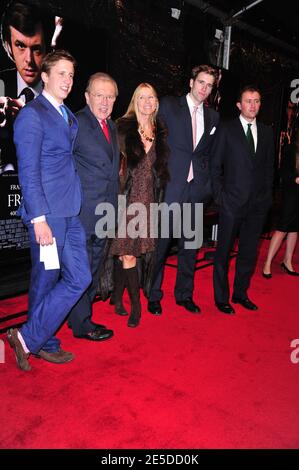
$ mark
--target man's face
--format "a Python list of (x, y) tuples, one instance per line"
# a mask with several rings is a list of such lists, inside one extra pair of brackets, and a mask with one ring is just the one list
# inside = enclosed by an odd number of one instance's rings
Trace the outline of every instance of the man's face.
[(214, 76), (204, 72), (200, 72), (195, 79), (190, 79), (190, 94), (192, 99), (197, 106), (206, 100), (212, 91), (215, 80)]
[(45, 53), (45, 47), (43, 33), (40, 25), (36, 33), (33, 37), (26, 36), (10, 25), (11, 39), (11, 53), (16, 65), (16, 67), (21, 76), (28, 86), (33, 86), (40, 80), (40, 70), (41, 62)]
[(45, 91), (49, 93), (58, 103), (62, 103), (66, 98), (72, 89), (74, 73), (74, 68), (73, 63), (68, 60), (62, 59), (52, 66), (48, 74), (43, 72), (41, 76), (44, 83), (44, 87)]
[(98, 120), (107, 119), (111, 115), (113, 108), (114, 103), (116, 99), (116, 92), (114, 84), (110, 81), (105, 81), (99, 78), (94, 80), (91, 84), (90, 89), (85, 95), (86, 101), (91, 111)]
[(252, 92), (251, 91), (247, 91), (242, 94), (241, 100), (237, 103), (238, 110), (239, 109), (241, 113), (241, 114), (244, 118), (245, 119), (250, 122), (254, 120), (258, 113), (261, 105), (261, 98), (260, 94), (256, 91)]

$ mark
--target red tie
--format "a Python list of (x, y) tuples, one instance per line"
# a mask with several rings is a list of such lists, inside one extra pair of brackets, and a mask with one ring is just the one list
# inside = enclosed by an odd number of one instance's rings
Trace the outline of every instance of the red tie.
[(102, 129), (105, 136), (108, 142), (110, 143), (110, 137), (108, 127), (105, 119), (103, 119), (99, 122), (101, 122)]

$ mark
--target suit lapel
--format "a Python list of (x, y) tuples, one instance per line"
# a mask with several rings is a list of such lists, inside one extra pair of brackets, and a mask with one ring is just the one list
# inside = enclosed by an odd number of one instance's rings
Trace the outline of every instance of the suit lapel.
[(235, 121), (235, 125), (236, 133), (238, 136), (240, 143), (240, 145), (244, 148), (246, 155), (252, 164), (254, 158), (251, 152), (243, 127), (239, 118), (236, 118)]
[[(93, 114), (90, 110), (89, 106), (87, 104), (84, 109), (85, 113), (88, 115), (90, 123), (90, 130), (94, 137), (96, 141), (100, 142), (100, 144), (104, 151), (103, 150), (103, 155), (105, 155), (108, 161), (111, 163), (113, 156), (112, 146), (107, 140), (104, 134), (100, 124), (96, 117)], [(110, 126), (109, 128), (109, 133), (110, 131)], [(111, 132), (110, 135), (111, 137)]]
[(259, 157), (260, 151), (263, 147), (264, 139), (265, 137), (263, 131), (262, 133), (261, 125), (258, 121), (257, 124), (257, 141), (256, 156), (257, 160)]
[[(111, 120), (112, 119), (107, 119), (107, 123), (109, 130), (110, 138), (112, 153), (112, 175), (114, 172), (116, 164), (118, 167), (119, 165), (119, 153), (117, 139), (116, 132), (116, 128), (114, 124)], [(117, 175), (118, 173), (118, 168), (117, 170)]]
[(209, 135), (209, 134), (211, 130), (211, 119), (208, 107), (203, 104), (203, 113), (204, 127), (204, 131), (201, 138), (198, 143), (195, 149), (196, 151), (201, 150), (202, 147), (205, 143), (207, 135)]
[(181, 107), (181, 112), (179, 118), (180, 116), (181, 125), (187, 138), (187, 142), (189, 143), (191, 151), (193, 151), (193, 144), (192, 125), (190, 111), (187, 102), (186, 96), (181, 96), (180, 99), (179, 103)]

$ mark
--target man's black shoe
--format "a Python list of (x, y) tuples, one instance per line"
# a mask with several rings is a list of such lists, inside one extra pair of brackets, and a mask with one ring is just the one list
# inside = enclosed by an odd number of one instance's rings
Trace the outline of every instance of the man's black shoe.
[(245, 308), (249, 310), (254, 311), (258, 310), (258, 306), (256, 305), (247, 298), (243, 299), (238, 298), (234, 296), (232, 298), (232, 303), (240, 304), (241, 305)]
[[(96, 329), (106, 329), (106, 326), (101, 324), (98, 324), (92, 321), (90, 321), (90, 324)], [(72, 329), (72, 327), (71, 323), (67, 322), (67, 324), (68, 328)]]
[(156, 315), (161, 315), (162, 313), (162, 309), (160, 301), (149, 301), (148, 304), (148, 311), (153, 314)]
[(235, 312), (235, 311), (232, 306), (228, 303), (215, 303), (217, 309), (223, 313), (228, 314), (234, 314)]
[(102, 341), (110, 339), (113, 335), (113, 331), (105, 328), (99, 329), (101, 328), (97, 328), (97, 329), (91, 332), (85, 334), (79, 335), (74, 334), (74, 337), (81, 339), (86, 339), (92, 341)]
[(180, 301), (176, 301), (177, 305), (184, 307), (187, 310), (193, 313), (200, 313), (200, 307), (195, 304), (192, 299), (193, 298), (187, 298), (187, 299)]

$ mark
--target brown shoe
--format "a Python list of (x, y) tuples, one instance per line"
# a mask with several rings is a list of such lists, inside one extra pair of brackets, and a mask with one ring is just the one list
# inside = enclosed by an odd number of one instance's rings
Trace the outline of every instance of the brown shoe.
[(72, 361), (74, 359), (74, 355), (70, 352), (67, 352), (61, 349), (57, 351), (53, 352), (48, 352), (41, 349), (38, 354), (35, 355), (49, 362), (58, 364), (65, 363)]
[(15, 329), (11, 328), (7, 331), (7, 335), (8, 341), (10, 345), (14, 350), (17, 364), (20, 369), (24, 371), (28, 371), (31, 370), (31, 367), (28, 361), (28, 360), (30, 353), (26, 353), (24, 350), (22, 345), (18, 337), (18, 329)]

